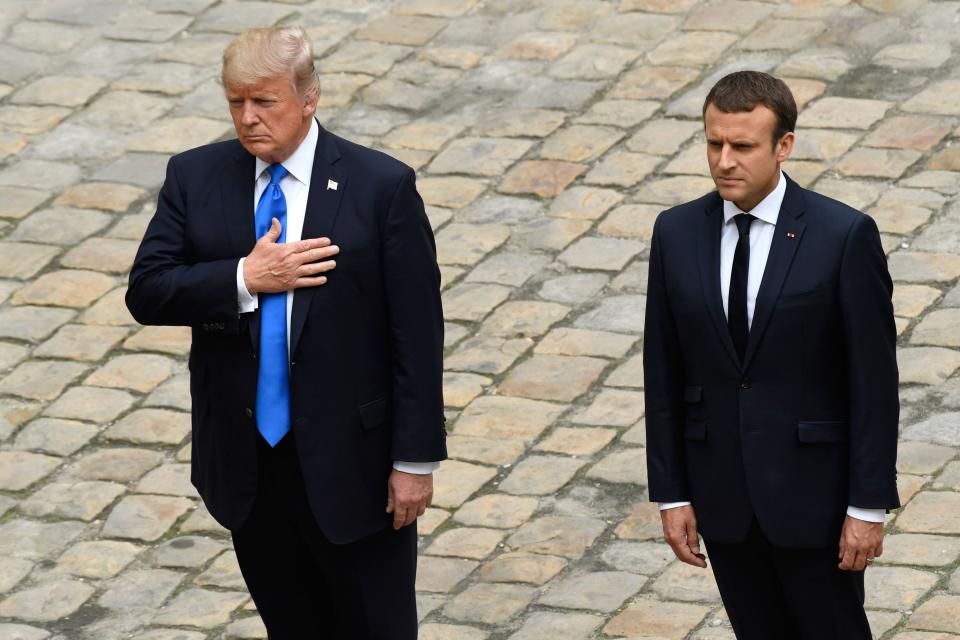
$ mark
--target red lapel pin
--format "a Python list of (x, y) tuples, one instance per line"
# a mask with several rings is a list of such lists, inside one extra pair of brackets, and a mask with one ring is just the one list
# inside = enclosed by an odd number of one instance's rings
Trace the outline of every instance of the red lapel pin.
[(789, 232), (789, 230), (786, 234), (787, 238), (788, 238), (792, 239), (796, 237), (796, 234), (793, 232)]

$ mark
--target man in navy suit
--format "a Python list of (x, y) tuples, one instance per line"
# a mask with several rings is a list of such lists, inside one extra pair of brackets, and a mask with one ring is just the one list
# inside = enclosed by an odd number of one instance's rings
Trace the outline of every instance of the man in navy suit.
[(727, 613), (739, 640), (869, 640), (871, 635), (863, 607), (863, 569), (882, 553), (884, 512), (899, 506), (895, 470), (899, 404), (891, 282), (877, 227), (871, 218), (838, 202), (798, 186), (779, 169), (792, 150), (797, 109), (788, 86), (768, 74), (744, 70), (721, 78), (703, 103), (707, 156), (717, 191), (662, 213), (655, 224), (651, 249), (644, 342), (649, 498), (660, 503), (665, 538), (681, 561), (706, 568), (697, 535), (703, 537)]
[(325, 130), (313, 119), (320, 91), (311, 46), (301, 28), (255, 29), (236, 38), (224, 52), (222, 79), (238, 139), (196, 148), (171, 158), (156, 209), (132, 268), (126, 305), (143, 324), (191, 326), (192, 480), (212, 515), (232, 533), (240, 567), (271, 640), (338, 639), (412, 640), (418, 635), (415, 596), (416, 519), (431, 502), (433, 469), (446, 455), (441, 385), (443, 325), (434, 239), (410, 168), (387, 156), (341, 139)]

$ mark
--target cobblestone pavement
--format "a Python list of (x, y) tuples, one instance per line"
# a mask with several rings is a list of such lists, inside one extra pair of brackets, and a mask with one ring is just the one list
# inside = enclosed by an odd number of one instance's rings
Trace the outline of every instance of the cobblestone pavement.
[(905, 507), (890, 518), (884, 556), (866, 575), (871, 623), (878, 637), (917, 640), (960, 638), (960, 197), (960, 2), (912, 0), (796, 0), (788, 2), (721, 0), (329, 0), (280, 2), (196, 0), (2, 0), (0, 15), (0, 640), (83, 639), (193, 640), (266, 636), (242, 583), (228, 537), (207, 514), (188, 481), (189, 397), (185, 364), (189, 335), (183, 328), (138, 328), (123, 307), (125, 273), (150, 215), (169, 154), (232, 134), (217, 77), (220, 52), (232, 33), (278, 22), (305, 25), (315, 41), (323, 87), (320, 120), (333, 131), (396, 156), (415, 167), (437, 236), (447, 318), (445, 394), (451, 423), (450, 460), (438, 471), (436, 502), (421, 521), (419, 607), (424, 640), (585, 640), (590, 638), (733, 639), (710, 574), (677, 563), (660, 539), (656, 507), (646, 502), (641, 347), (648, 241), (658, 211), (709, 190), (698, 111), (707, 86), (732, 68), (760, 68), (787, 78), (803, 107), (790, 176), (874, 215), (881, 228), (894, 279), (903, 401), (899, 484)]

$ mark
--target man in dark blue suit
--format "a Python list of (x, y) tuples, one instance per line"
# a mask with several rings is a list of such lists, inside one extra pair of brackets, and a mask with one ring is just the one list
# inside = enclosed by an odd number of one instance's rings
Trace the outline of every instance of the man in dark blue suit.
[(739, 640), (869, 640), (871, 636), (864, 610), (863, 571), (882, 551), (884, 512), (899, 506), (895, 474), (899, 404), (891, 282), (877, 227), (871, 218), (840, 203), (798, 186), (779, 170), (792, 151), (797, 110), (788, 86), (767, 74), (745, 70), (722, 78), (705, 99), (704, 116), (708, 160), (717, 191), (662, 213), (655, 224), (651, 248), (644, 345), (649, 498), (660, 503), (665, 538), (681, 561), (706, 568), (697, 535), (702, 534), (728, 615)]
[(343, 140), (321, 128), (314, 118), (319, 91), (310, 44), (301, 28), (255, 29), (235, 39), (224, 53), (222, 78), (238, 139), (197, 148), (171, 158), (158, 204), (132, 268), (126, 304), (141, 324), (191, 325), (192, 480), (212, 515), (231, 532), (242, 573), (272, 640), (335, 639), (411, 640), (416, 637), (416, 519), (431, 502), (433, 469), (446, 455), (441, 383), (443, 327), (434, 239), (410, 168), (385, 155)]

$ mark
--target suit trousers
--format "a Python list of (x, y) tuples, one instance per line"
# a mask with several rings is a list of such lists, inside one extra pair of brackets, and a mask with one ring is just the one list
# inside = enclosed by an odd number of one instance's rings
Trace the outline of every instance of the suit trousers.
[(415, 640), (417, 633), (415, 590), (417, 540), (415, 524), (394, 531), (391, 526), (356, 542), (338, 545), (327, 540), (317, 523), (308, 503), (292, 430), (273, 449), (258, 436), (258, 480), (256, 501), (250, 515), (240, 528), (231, 532), (241, 571), (271, 640)]
[(839, 569), (838, 547), (823, 549), (791, 549), (775, 547), (766, 539), (755, 518), (746, 539), (735, 544), (704, 541), (725, 608), (738, 640), (871, 640), (871, 633), (864, 609), (864, 572), (843, 571)]

